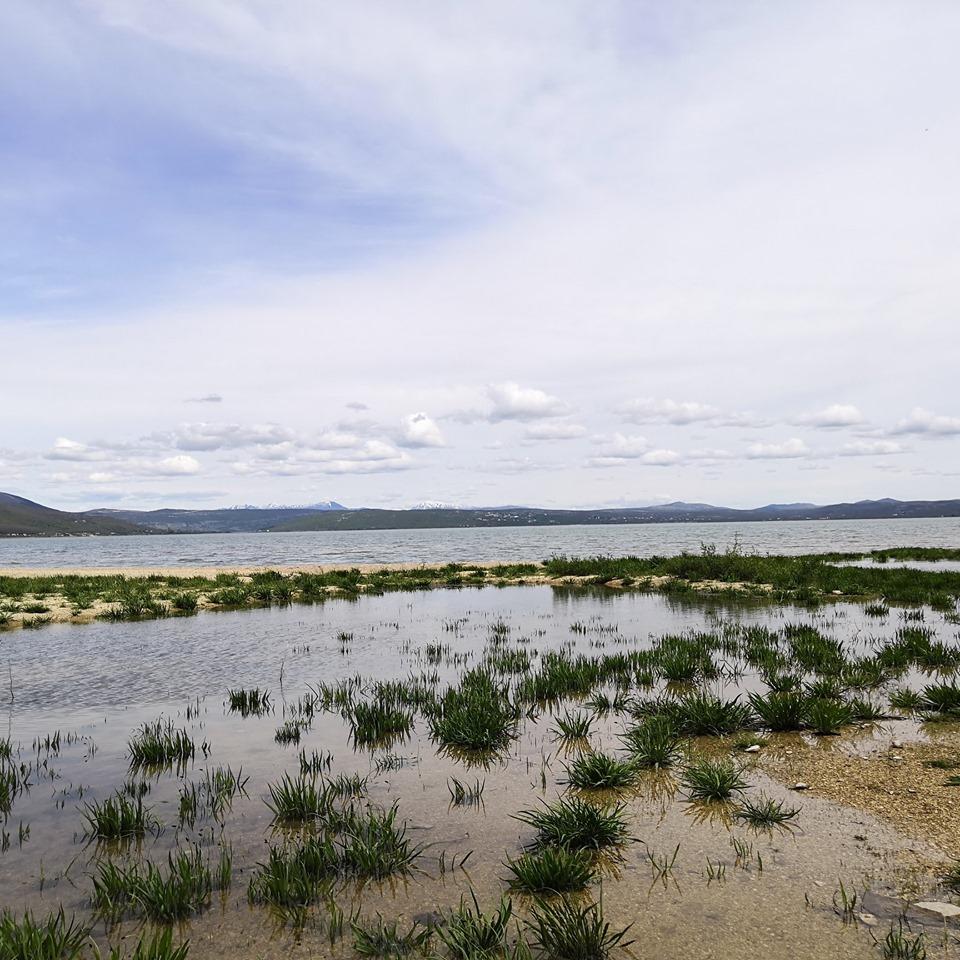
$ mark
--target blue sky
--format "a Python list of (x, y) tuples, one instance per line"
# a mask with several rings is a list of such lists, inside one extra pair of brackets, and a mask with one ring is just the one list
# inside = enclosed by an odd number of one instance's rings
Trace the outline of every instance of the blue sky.
[(10, 0), (0, 12), (0, 336), (5, 357), (0, 488), (61, 506), (340, 501), (393, 507), (421, 501), (589, 506), (685, 499), (745, 505), (771, 501), (955, 496), (960, 416), (956, 387), (960, 191), (955, 174), (960, 137), (952, 96), (960, 77), (951, 40), (960, 25), (956, 4), (846, 3), (440, 3), (84, 0)]

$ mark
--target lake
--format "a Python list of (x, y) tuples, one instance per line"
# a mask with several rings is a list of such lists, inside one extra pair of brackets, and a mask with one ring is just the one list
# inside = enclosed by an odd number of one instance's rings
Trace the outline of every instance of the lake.
[(300, 564), (432, 563), (501, 561), (506, 562), (535, 561), (554, 555), (668, 555), (697, 550), (705, 543), (724, 549), (738, 542), (743, 549), (762, 553), (798, 554), (831, 551), (866, 551), (897, 546), (960, 546), (960, 518), (879, 520), (647, 524), (642, 525), (497, 528), (235, 534), (205, 534), (73, 538), (0, 538), (0, 567), (60, 567), (293, 566)]

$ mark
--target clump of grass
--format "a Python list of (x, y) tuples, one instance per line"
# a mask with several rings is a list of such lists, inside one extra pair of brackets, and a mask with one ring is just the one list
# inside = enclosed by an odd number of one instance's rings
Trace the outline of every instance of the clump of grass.
[(96, 801), (86, 804), (82, 811), (83, 816), (87, 823), (87, 835), (98, 840), (118, 841), (144, 837), (147, 832), (158, 834), (162, 829), (159, 821), (144, 804), (142, 796), (130, 797), (122, 792), (117, 792), (100, 802)]
[(279, 783), (268, 784), (269, 798), (266, 802), (274, 817), (276, 823), (304, 823), (314, 821), (331, 821), (335, 811), (332, 794), (328, 786), (315, 775), (301, 774), (295, 778), (285, 773)]
[(741, 752), (746, 750), (751, 747), (756, 746), (762, 747), (767, 745), (769, 741), (767, 737), (757, 734), (743, 733), (734, 738), (731, 744), (733, 749)]
[(563, 715), (557, 717), (552, 732), (557, 740), (570, 744), (585, 740), (589, 737), (593, 721), (593, 717), (589, 714), (581, 713), (572, 713), (568, 711)]
[(181, 768), (194, 758), (196, 750), (195, 741), (185, 729), (175, 728), (172, 720), (160, 718), (156, 721), (145, 723), (128, 742), (128, 748), (132, 764), (135, 768), (146, 767), (162, 767), (174, 765)]
[(168, 854), (167, 873), (149, 861), (142, 867), (136, 864), (124, 868), (110, 861), (100, 863), (94, 881), (93, 904), (99, 912), (114, 919), (129, 912), (164, 924), (185, 918), (201, 910), (209, 904), (213, 888), (212, 873), (198, 845), (188, 851), (180, 850)]
[(576, 797), (559, 799), (551, 804), (544, 803), (541, 808), (522, 811), (514, 816), (537, 831), (535, 847), (555, 846), (575, 850), (588, 849), (597, 850), (619, 846), (629, 839), (627, 822), (624, 805), (595, 805)]
[(443, 746), (466, 751), (494, 752), (503, 749), (516, 735), (518, 716), (516, 708), (510, 703), (506, 689), (497, 684), (488, 674), (474, 669), (464, 676), (459, 688), (449, 688), (432, 710), (429, 719), (431, 736)]
[(615, 948), (625, 948), (632, 942), (625, 939), (629, 931), (629, 926), (615, 932), (604, 918), (601, 904), (592, 904), (580, 907), (565, 897), (555, 902), (538, 902), (526, 923), (535, 943), (546, 956), (558, 960), (605, 960)]
[(239, 713), (244, 717), (251, 716), (260, 716), (268, 712), (271, 708), (270, 695), (268, 691), (258, 688), (244, 689), (230, 689), (228, 693), (230, 711)]
[(396, 705), (376, 701), (370, 702), (362, 702), (355, 703), (350, 721), (354, 744), (365, 747), (391, 745), (408, 736), (413, 728), (413, 713)]
[(274, 740), (279, 744), (285, 746), (290, 744), (299, 745), (303, 733), (308, 727), (308, 722), (296, 719), (286, 721), (275, 731)]
[(922, 692), (921, 710), (947, 715), (960, 714), (960, 687), (952, 683), (939, 683), (925, 686)]
[(784, 692), (771, 692), (765, 696), (755, 693), (750, 695), (750, 704), (764, 726), (773, 732), (800, 730), (807, 719), (808, 701), (804, 694), (796, 691), (786, 691)]
[(687, 791), (690, 801), (721, 802), (730, 800), (735, 793), (741, 793), (749, 786), (743, 775), (742, 768), (728, 758), (712, 759), (705, 757), (697, 757), (684, 768), (681, 779), (682, 784)]
[(96, 960), (187, 960), (189, 949), (189, 942), (187, 941), (175, 946), (173, 942), (173, 930), (170, 926), (160, 930), (155, 931), (148, 937), (147, 933), (142, 934), (135, 947), (132, 954), (122, 953), (122, 948), (118, 946), (113, 947), (107, 957), (103, 958), (99, 951), (95, 951)]
[(924, 932), (914, 936), (908, 932), (904, 933), (904, 921), (899, 919), (896, 926), (891, 924), (890, 930), (882, 941), (875, 940), (880, 949), (883, 960), (926, 960), (927, 956)]
[(864, 612), (867, 616), (875, 618), (884, 618), (888, 616), (890, 612), (890, 608), (882, 601), (868, 603), (864, 607)]
[(506, 938), (512, 913), (512, 902), (504, 897), (492, 913), (486, 914), (481, 910), (475, 894), (471, 891), (472, 906), (461, 899), (459, 908), (448, 916), (445, 924), (437, 929), (437, 935), (446, 948), (451, 960), (474, 960), (503, 956)]
[(725, 700), (704, 692), (699, 692), (682, 698), (678, 703), (672, 719), (680, 732), (690, 736), (721, 736), (733, 733), (751, 725), (754, 719), (752, 711), (748, 705), (740, 703), (739, 699)]
[(398, 823), (398, 808), (395, 803), (389, 810), (382, 812), (370, 807), (361, 815), (349, 810), (344, 827), (340, 852), (340, 863), (343, 871), (362, 878), (381, 879), (396, 874), (406, 873), (422, 852), (422, 846), (414, 844), (407, 835), (407, 825)]
[(651, 716), (625, 732), (622, 736), (625, 746), (637, 767), (666, 768), (674, 765), (680, 757), (680, 738), (671, 720), (667, 717)]
[(769, 828), (775, 826), (784, 826), (796, 818), (800, 812), (799, 808), (786, 806), (784, 802), (760, 794), (756, 799), (748, 797), (744, 798), (735, 814), (738, 819), (757, 827)]
[(79, 960), (88, 942), (89, 929), (72, 917), (68, 920), (62, 909), (39, 921), (29, 910), (20, 918), (5, 910), (0, 915), (0, 959), (5, 960)]
[(516, 859), (507, 858), (506, 865), (511, 874), (510, 885), (513, 889), (528, 893), (563, 893), (581, 890), (589, 884), (595, 873), (593, 858), (589, 850), (574, 850), (563, 847), (546, 846), (537, 851), (524, 854)]
[(466, 784), (455, 778), (449, 778), (447, 783), (451, 806), (473, 806), (482, 805), (482, 799), (485, 783), (478, 778), (474, 784)]
[(918, 710), (923, 706), (923, 697), (919, 692), (906, 687), (902, 687), (893, 691), (889, 697), (889, 702), (891, 707), (898, 710), (910, 712)]
[(351, 922), (354, 949), (361, 957), (391, 957), (400, 958), (423, 952), (433, 931), (430, 927), (420, 929), (416, 921), (404, 935), (399, 932), (397, 920), (387, 924), (379, 913), (375, 925), (365, 925), (357, 921)]
[(629, 761), (622, 760), (601, 752), (594, 752), (581, 755), (565, 768), (567, 776), (567, 783), (579, 789), (613, 789), (630, 787), (636, 780), (638, 773), (636, 765)]
[(854, 715), (852, 707), (848, 704), (829, 699), (815, 699), (810, 701), (807, 708), (807, 720), (814, 733), (821, 736), (838, 735), (843, 727), (852, 722)]
[(331, 880), (336, 874), (338, 867), (338, 855), (331, 839), (327, 834), (307, 837), (299, 846), (270, 846), (267, 861), (259, 864), (251, 877), (248, 888), (248, 899), (255, 903), (267, 903), (279, 908), (287, 910), (304, 908), (328, 891)]

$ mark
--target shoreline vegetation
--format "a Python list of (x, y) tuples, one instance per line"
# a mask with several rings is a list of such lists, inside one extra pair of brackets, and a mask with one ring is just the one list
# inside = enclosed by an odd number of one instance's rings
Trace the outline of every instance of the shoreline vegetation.
[(196, 613), (201, 610), (257, 608), (277, 604), (322, 602), (328, 599), (386, 592), (491, 586), (544, 585), (560, 588), (590, 588), (660, 592), (675, 595), (729, 595), (775, 602), (814, 605), (843, 599), (864, 602), (880, 611), (890, 605), (911, 606), (923, 604), (955, 616), (960, 592), (960, 571), (897, 566), (897, 562), (960, 562), (960, 549), (909, 547), (858, 553), (828, 553), (792, 556), (750, 554), (735, 547), (722, 552), (706, 544), (698, 552), (665, 557), (553, 557), (541, 562), (334, 567), (263, 569), (172, 568), (121, 572), (7, 569), (0, 572), (0, 627), (39, 627), (54, 622), (127, 621)]

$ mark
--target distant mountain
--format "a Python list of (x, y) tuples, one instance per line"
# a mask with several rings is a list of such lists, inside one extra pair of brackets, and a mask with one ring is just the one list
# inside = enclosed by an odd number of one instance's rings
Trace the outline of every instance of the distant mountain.
[(105, 517), (91, 511), (74, 513), (56, 510), (11, 494), (0, 493), (0, 536), (39, 536), (119, 535), (146, 532), (135, 524), (120, 518)]
[(852, 503), (820, 505), (802, 503), (770, 504), (755, 509), (736, 509), (702, 503), (679, 502), (642, 507), (589, 510), (562, 510), (512, 506), (481, 508), (457, 508), (425, 504), (410, 510), (348, 509), (332, 501), (301, 507), (240, 507), (204, 510), (159, 509), (150, 511), (100, 509), (78, 513), (57, 511), (9, 494), (0, 494), (0, 536), (28, 535), (49, 536), (138, 533), (217, 533), (531, 526), (594, 525), (693, 522), (785, 522), (804, 519), (819, 520), (960, 517), (960, 499), (933, 501), (864, 500)]
[(488, 527), (513, 526), (633, 524), (683, 522), (786, 521), (804, 519), (847, 519), (949, 517), (960, 516), (960, 500), (930, 501), (909, 501), (881, 500), (823, 506), (798, 504), (776, 505), (744, 510), (701, 504), (674, 503), (637, 508), (594, 510), (561, 510), (526, 508), (388, 510), (366, 509), (320, 513), (288, 520), (273, 528), (278, 531)]

